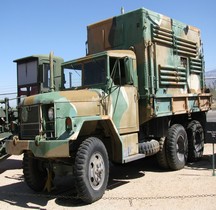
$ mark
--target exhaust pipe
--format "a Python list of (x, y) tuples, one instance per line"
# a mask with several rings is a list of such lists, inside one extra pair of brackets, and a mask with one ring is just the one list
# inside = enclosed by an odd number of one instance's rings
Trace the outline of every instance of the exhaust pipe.
[(54, 54), (52, 50), (49, 55), (50, 69), (50, 91), (53, 92), (54, 90), (54, 76), (53, 61), (53, 54)]
[(121, 14), (125, 14), (125, 12), (124, 7), (121, 7)]

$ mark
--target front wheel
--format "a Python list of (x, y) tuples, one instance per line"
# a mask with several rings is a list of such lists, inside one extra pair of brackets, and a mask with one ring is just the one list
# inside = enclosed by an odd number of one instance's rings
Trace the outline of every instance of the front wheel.
[(25, 181), (29, 187), (33, 190), (38, 192), (43, 190), (44, 189), (47, 178), (47, 172), (44, 166), (43, 165), (42, 161), (39, 161), (41, 160), (35, 158), (31, 152), (26, 152), (24, 153), (23, 162), (23, 169), (24, 177)]
[(178, 170), (184, 167), (186, 163), (187, 159), (188, 151), (188, 145), (187, 134), (183, 126), (179, 124), (174, 124), (169, 128), (168, 133), (166, 147), (167, 160), (170, 168), (173, 170)]
[(93, 137), (90, 137), (85, 140), (81, 144), (76, 155), (74, 169), (74, 173), (76, 181), (76, 187), (78, 195), (84, 202), (88, 203), (92, 203), (95, 201), (100, 199), (103, 195), (106, 189), (108, 181), (109, 173), (109, 166), (108, 155), (105, 147), (103, 143), (97, 138)]

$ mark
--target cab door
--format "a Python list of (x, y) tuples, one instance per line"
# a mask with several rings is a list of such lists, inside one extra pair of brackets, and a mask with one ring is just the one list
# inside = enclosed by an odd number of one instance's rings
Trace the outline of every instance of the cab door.
[(134, 86), (134, 83), (129, 69), (130, 65), (127, 65), (128, 59), (123, 58), (119, 59), (113, 59), (110, 63), (111, 71), (111, 75), (113, 82), (111, 86), (109, 100), (110, 100), (109, 107), (109, 114), (114, 122), (120, 134), (136, 132), (139, 130), (138, 107), (138, 94), (137, 87)]

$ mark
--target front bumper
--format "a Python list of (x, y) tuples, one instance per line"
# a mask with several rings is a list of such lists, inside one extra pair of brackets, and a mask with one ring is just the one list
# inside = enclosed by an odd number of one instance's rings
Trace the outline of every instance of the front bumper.
[(26, 151), (30, 151), (33, 153), (35, 157), (50, 158), (61, 158), (70, 157), (69, 148), (69, 140), (42, 140), (38, 142), (34, 140), (20, 140), (17, 138), (13, 138), (13, 140), (7, 140), (6, 143), (6, 150), (7, 154), (12, 155), (21, 155), (22, 153)]

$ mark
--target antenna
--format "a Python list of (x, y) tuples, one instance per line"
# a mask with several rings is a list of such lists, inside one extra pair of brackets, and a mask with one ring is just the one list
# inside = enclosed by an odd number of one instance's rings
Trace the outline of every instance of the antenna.
[(124, 8), (125, 7), (121, 7), (121, 14), (124, 14), (125, 13)]

